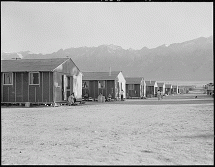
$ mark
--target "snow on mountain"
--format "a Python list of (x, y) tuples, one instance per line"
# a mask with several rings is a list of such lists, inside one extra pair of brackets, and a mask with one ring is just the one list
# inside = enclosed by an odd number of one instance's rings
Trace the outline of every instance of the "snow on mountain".
[(20, 57), (29, 59), (42, 58), (47, 58), (68, 57), (72, 58), (76, 65), (83, 71), (108, 71), (110, 66), (114, 70), (118, 70), (123, 71), (124, 76), (144, 76), (144, 78), (151, 78), (155, 80), (209, 80), (213, 79), (213, 36), (206, 38), (202, 37), (188, 41), (180, 43), (175, 43), (169, 45), (165, 44), (152, 49), (145, 47), (139, 50), (129, 49), (126, 50), (119, 46), (113, 45), (101, 45), (97, 47), (85, 47), (62, 49), (59, 50), (50, 54), (34, 54), (29, 51), (22, 52), (16, 53), (2, 53), (2, 59), (10, 59), (16, 57)]

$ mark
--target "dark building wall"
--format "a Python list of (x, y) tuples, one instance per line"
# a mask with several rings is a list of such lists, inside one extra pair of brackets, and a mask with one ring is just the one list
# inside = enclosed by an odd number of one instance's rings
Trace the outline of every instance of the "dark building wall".
[(89, 96), (93, 98), (95, 98), (95, 89), (94, 86), (95, 88), (95, 83), (94, 82), (96, 81), (89, 81)]
[[(98, 95), (101, 93), (103, 96), (106, 96), (107, 90), (106, 92), (106, 87), (104, 88), (98, 88)], [(106, 84), (106, 86), (107, 86), (107, 85)], [(97, 97), (98, 97), (99, 96), (97, 96)]]
[(96, 94), (95, 85), (95, 81), (93, 81), (83, 80), (82, 83), (86, 81), (89, 82), (89, 87), (87, 88), (82, 88), (82, 94), (85, 95), (83, 94), (88, 93), (89, 97), (92, 97), (94, 99), (95, 98), (97, 93)]
[(134, 87), (134, 92), (136, 96), (136, 97), (140, 97), (140, 84), (135, 84)]
[(49, 88), (52, 88), (50, 84), (50, 80), (51, 82), (50, 77), (50, 73), (48, 72), (44, 72), (42, 78), (43, 81), (40, 81), (44, 83), (43, 85), (43, 89), (41, 90), (43, 90), (43, 94), (42, 98), (43, 102), (49, 102), (53, 99), (51, 99), (51, 95), (52, 89)]
[(98, 81), (94, 81), (94, 98), (98, 98), (99, 93), (98, 90)]
[(41, 98), (42, 102), (53, 102), (53, 73), (51, 72), (43, 72), (41, 75), (41, 86), (42, 84), (41, 92), (41, 96), (42, 94)]
[(172, 93), (177, 93), (177, 88), (172, 88)]
[(146, 86), (146, 96), (153, 95), (154, 95), (154, 86)]
[(163, 87), (159, 87), (159, 89), (162, 93), (163, 91)]
[(3, 85), (3, 72), (2, 74), (2, 86), (1, 84), (3, 92), (2, 93), (3, 99), (2, 97), (3, 101), (1, 102), (15, 102), (15, 76), (13, 72), (13, 84), (11, 85)]
[(24, 87), (23, 86), (23, 73), (16, 73), (16, 78), (15, 76), (16, 80), (16, 102), (22, 102), (23, 100), (23, 91)]
[(29, 90), (28, 92), (29, 88), (29, 81), (28, 76), (29, 78), (29, 73), (28, 72), (24, 72), (21, 74), (22, 78), (21, 76), (22, 80), (23, 87), (22, 91), (23, 89), (22, 94), (23, 101), (21, 102), (28, 102), (29, 100), (29, 96), (28, 98), (29, 94)]
[[(40, 84), (38, 85), (29, 85), (29, 73), (27, 72), (14, 72), (13, 75), (13, 85), (3, 85), (3, 80), (1, 83), (2, 90), (3, 90), (1, 94), (3, 96), (2, 98), (2, 102), (52, 102), (53, 100), (53, 76), (51, 72), (40, 72)], [(1, 75), (3, 78), (3, 73)]]
[[(89, 88), (85, 89), (87, 88), (82, 88), (82, 92), (84, 95), (87, 91), (89, 93), (89, 97), (92, 97), (93, 99), (97, 99), (100, 93), (107, 98), (110, 93), (112, 96), (112, 98), (115, 98), (115, 92), (114, 81), (106, 80), (105, 83), (105, 87), (104, 89), (98, 88), (98, 81), (96, 80), (92, 80), (94, 81), (89, 81)], [(83, 82), (86, 81), (88, 80), (83, 80)]]
[(40, 84), (38, 85), (29, 85), (29, 102), (43, 102), (41, 103), (53, 102), (53, 73), (51, 72), (40, 72)]
[(1, 73), (1, 103), (3, 100), (3, 73)]
[(134, 84), (134, 89), (133, 90), (129, 90), (128, 88), (129, 86), (128, 85), (130, 84), (126, 84), (126, 89), (129, 96), (130, 97), (140, 97), (140, 84)]
[(39, 88), (41, 88), (37, 85), (29, 85), (29, 102), (39, 102), (38, 96), (39, 92)]
[(115, 88), (114, 81), (108, 80), (107, 83), (107, 94), (106, 99), (110, 93), (111, 95), (114, 100), (115, 96)]
[(171, 94), (171, 88), (166, 88), (165, 90), (165, 94)]

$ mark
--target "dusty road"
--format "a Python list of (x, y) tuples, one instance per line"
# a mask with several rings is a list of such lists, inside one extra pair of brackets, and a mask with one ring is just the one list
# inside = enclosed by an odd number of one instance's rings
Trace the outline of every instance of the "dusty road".
[[(74, 106), (46, 107), (33, 107), (29, 108), (21, 107), (2, 107), (1, 111), (2, 139), (2, 164), (65, 164), (102, 165), (106, 164), (111, 165), (141, 165), (166, 165), (170, 164), (177, 165), (199, 165), (214, 164), (214, 106), (212, 98), (203, 97), (198, 99), (188, 98), (183, 98), (179, 97), (166, 98), (161, 102), (156, 99), (138, 100), (127, 100), (123, 102), (113, 102), (104, 104), (93, 102), (88, 102), (84, 105)], [(185, 104), (184, 101), (190, 101)], [(173, 105), (169, 102), (175, 102)], [(144, 105), (148, 102), (150, 104)]]

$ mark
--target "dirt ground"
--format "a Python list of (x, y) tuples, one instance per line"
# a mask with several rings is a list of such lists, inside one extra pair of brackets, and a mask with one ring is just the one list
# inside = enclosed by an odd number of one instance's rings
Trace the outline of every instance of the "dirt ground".
[(86, 102), (86, 104), (75, 106), (43, 107), (32, 107), (28, 108), (22, 107), (1, 107), (1, 124), (2, 154), (1, 160), (3, 165), (8, 164), (18, 164), (22, 165), (33, 164), (83, 165), (170, 165), (214, 165), (214, 106), (213, 99), (204, 95), (198, 95), (198, 99), (194, 99), (194, 95), (176, 95), (178, 96), (164, 97), (163, 101), (159, 101), (155, 98), (149, 99), (133, 99), (120, 102), (108, 102), (104, 103), (92, 102)]

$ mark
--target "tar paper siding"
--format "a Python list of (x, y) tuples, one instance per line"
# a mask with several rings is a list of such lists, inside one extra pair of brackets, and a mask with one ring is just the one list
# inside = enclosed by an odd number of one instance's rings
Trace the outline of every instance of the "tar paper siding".
[(168, 87), (168, 89), (166, 86), (165, 90), (165, 94), (166, 94), (170, 95), (171, 93), (171, 88)]
[(88, 96), (94, 98), (92, 99), (97, 99), (100, 93), (107, 98), (109, 94), (111, 94), (113, 99), (114, 97), (115, 99), (115, 92), (114, 88), (115, 84), (114, 85), (114, 80), (104, 80), (105, 82), (105, 88), (101, 89), (103, 88), (98, 88), (98, 80), (83, 80), (83, 82), (89, 82), (89, 87), (87, 88), (82, 88), (83, 96), (86, 92), (90, 95)]
[(3, 93), (3, 73), (1, 73), (1, 102), (3, 102), (3, 96), (4, 98)]
[(154, 86), (146, 86), (146, 96), (148, 97), (150, 95), (154, 95), (155, 93)]
[(179, 90), (178, 92), (178, 86), (174, 86), (171, 90), (171, 93), (174, 94), (178, 94)]
[(165, 83), (164, 85), (158, 88), (161, 92), (163, 94), (165, 94)]
[[(52, 77), (52, 73), (50, 76), (50, 72), (39, 72), (40, 80), (40, 81), (39, 85), (29, 85), (29, 72), (13, 72), (13, 85), (3, 85), (3, 80), (2, 83), (2, 102), (12, 102), (10, 103), (19, 102), (52, 102)], [(2, 75), (3, 78), (3, 73), (1, 73)]]
[(155, 83), (153, 86), (146, 86), (146, 96), (151, 96), (149, 95), (155, 96), (157, 92), (158, 88), (158, 86), (156, 82)]
[[(141, 90), (141, 85), (139, 84), (126, 84), (126, 88), (128, 96), (132, 98), (133, 97), (141, 97), (141, 93), (142, 95)], [(134, 85), (133, 88), (135, 89), (129, 90), (129, 85)]]
[(88, 93), (89, 97), (93, 97), (91, 98), (96, 99), (98, 96), (98, 88), (97, 90), (98, 86), (98, 81), (94, 80), (83, 80), (84, 83), (85, 81), (89, 82), (88, 88), (82, 88), (82, 94), (85, 95), (83, 94)]
[(115, 80), (101, 80), (103, 81), (105, 81), (105, 88), (98, 88), (98, 81), (100, 81), (100, 80), (83, 80), (83, 82), (89, 82), (89, 87), (87, 88), (82, 88), (83, 95), (87, 92), (88, 92), (90, 98), (91, 96), (93, 99), (97, 99), (100, 93), (107, 98), (109, 94), (111, 94), (113, 99), (117, 98), (121, 98), (120, 94), (122, 89), (124, 91), (123, 96), (124, 98), (126, 94), (126, 86), (125, 84), (126, 82), (121, 72), (117, 75), (117, 76)]
[[(132, 97), (145, 97), (146, 95), (146, 83), (144, 79), (142, 78), (140, 82), (140, 84), (132, 84), (132, 81), (131, 84), (127, 84), (126, 82), (126, 96), (129, 97), (127, 96)], [(131, 90), (129, 90), (129, 88), (130, 86), (128, 85), (133, 85), (133, 89)]]
[(115, 92), (114, 85), (114, 81), (108, 80), (107, 83), (107, 98), (110, 93), (113, 99), (114, 97), (115, 99)]

